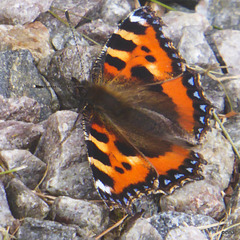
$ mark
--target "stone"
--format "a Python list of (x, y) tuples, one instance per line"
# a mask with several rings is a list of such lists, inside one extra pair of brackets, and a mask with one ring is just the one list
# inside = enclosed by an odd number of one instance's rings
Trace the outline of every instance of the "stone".
[(35, 123), (39, 122), (40, 118), (40, 113), (41, 107), (36, 100), (29, 98), (24, 96), (19, 98), (4, 98), (4, 97), (0, 95), (0, 119), (3, 120), (14, 120), (28, 122)]
[(150, 224), (148, 220), (141, 218), (139, 220), (138, 218), (131, 228), (120, 237), (120, 240), (133, 240), (137, 239), (146, 240), (163, 240), (163, 239), (156, 229)]
[(16, 149), (12, 150), (4, 150), (0, 151), (0, 156), (1, 160), (7, 168), (7, 169), (11, 169), (23, 166), (25, 166), (25, 168), (16, 172), (17, 173), (13, 173), (13, 175), (20, 179), (28, 188), (33, 189), (38, 185), (44, 174), (46, 170), (46, 164), (26, 150), (19, 149)]
[[(188, 214), (179, 212), (174, 212), (170, 211), (168, 212), (163, 212), (153, 216), (150, 218), (148, 220), (152, 226), (156, 229), (163, 239), (165, 239), (169, 232), (174, 229), (178, 229), (179, 227), (194, 226), (192, 227), (207, 226), (218, 222), (209, 216), (201, 215)], [(207, 231), (202, 232), (205, 236), (206, 237), (210, 237), (213, 232), (217, 231), (217, 227), (213, 227), (211, 228), (207, 228)]]
[(227, 67), (229, 73), (233, 75), (240, 75), (240, 67), (238, 63), (240, 62), (240, 48), (238, 42), (239, 44), (240, 38), (240, 31), (238, 30), (231, 30), (230, 29), (226, 30), (218, 31), (211, 36), (218, 50), (220, 55), (223, 59)]
[[(90, 78), (90, 70), (92, 67), (93, 58), (94, 60), (100, 52), (102, 47), (96, 46), (92, 46), (88, 47), (84, 46), (79, 46), (78, 51), (75, 45), (71, 47), (68, 47), (61, 51), (56, 52), (54, 55), (40, 62), (38, 66), (39, 71), (43, 74), (50, 83), (57, 95), (61, 104), (62, 109), (68, 109), (79, 108), (81, 103), (79, 94), (76, 89), (76, 86), (80, 85), (80, 81), (89, 80)], [(77, 83), (74, 82), (72, 78), (75, 78)]]
[(237, 0), (231, 0), (227, 1), (223, 0), (213, 0), (211, 1), (206, 1), (208, 6), (207, 9), (207, 16), (211, 24), (211, 25), (215, 26), (219, 28), (226, 29), (230, 28), (233, 29), (240, 30), (240, 19), (238, 14), (240, 9), (240, 2)]
[(44, 12), (48, 10), (53, 0), (44, 0), (40, 1), (36, 0), (10, 0), (6, 1), (4, 0), (0, 2), (0, 23), (11, 24), (23, 24), (28, 23), (34, 21), (41, 12)]
[(131, 7), (130, 3), (126, 0), (107, 0), (105, 1), (101, 11), (101, 15), (104, 22), (111, 24), (109, 25), (114, 25), (120, 21), (129, 14), (130, 11), (131, 13)]
[(50, 39), (49, 31), (41, 22), (37, 21), (36, 22), (24, 25), (25, 26), (19, 25), (14, 26), (10, 25), (0, 25), (0, 51), (13, 50), (26, 49), (30, 51), (36, 62), (50, 54), (54, 52), (50, 44), (49, 37)]
[(183, 240), (195, 239), (202, 240), (208, 240), (208, 239), (198, 228), (194, 227), (190, 226), (192, 227), (180, 227), (176, 229), (170, 230), (165, 239), (166, 240), (176, 240), (174, 239)]
[[(0, 91), (0, 95), (2, 95), (6, 98), (15, 98), (25, 96), (35, 99), (41, 106), (40, 119), (42, 120), (47, 118), (52, 112), (52, 108), (56, 97), (54, 93), (51, 92), (51, 88), (46, 87), (46, 84), (43, 79), (35, 65), (34, 60), (31, 54), (28, 50), (17, 50), (15, 51), (4, 51), (0, 52), (0, 80), (1, 84)], [(34, 86), (44, 86), (41, 88), (37, 88)]]
[[(7, 228), (5, 227), (11, 226), (14, 220), (14, 217), (13, 217), (8, 205), (6, 194), (4, 187), (4, 186), (1, 180), (0, 181), (0, 214), (0, 229), (3, 228)], [(0, 176), (0, 180), (1, 178), (3, 176)], [(1, 229), (0, 232), (1, 234)], [(1, 240), (1, 236), (0, 238)]]
[(43, 129), (41, 125), (36, 125), (32, 123), (29, 123), (12, 120), (6, 121), (0, 120), (0, 150), (12, 150), (17, 148), (18, 149), (25, 149), (29, 148), (30, 149), (34, 149), (36, 143), (39, 139), (43, 131)]
[(71, 224), (75, 224), (79, 226), (80, 230), (80, 235), (86, 238), (97, 235), (104, 231), (107, 227), (109, 220), (108, 212), (105, 206), (96, 204), (93, 202), (86, 201), (77, 199), (73, 199), (68, 197), (63, 196), (61, 197), (57, 197), (54, 202), (52, 207), (52, 211), (51, 213), (52, 219), (64, 223)]
[(77, 232), (76, 228), (69, 226), (65, 226), (59, 223), (52, 221), (47, 220), (43, 220), (27, 217), (29, 218), (25, 218), (18, 231), (17, 232), (16, 236), (18, 240), (24, 240), (28, 239), (35, 240), (43, 239), (60, 240), (81, 240), (82, 238), (77, 237)]
[[(78, 115), (76, 113), (69, 111), (59, 111), (50, 117), (45, 124), (45, 131), (41, 139), (38, 147), (36, 151), (37, 156), (45, 162), (48, 163), (48, 171), (41, 188), (53, 195), (64, 195), (76, 198), (81, 198), (94, 199), (98, 196), (93, 185), (93, 180), (91, 170), (86, 159), (87, 154), (83, 130), (81, 124), (74, 125)], [(80, 118), (78, 122), (82, 122)]]
[(33, 217), (41, 219), (44, 219), (48, 214), (50, 210), (49, 206), (39, 197), (35, 194), (28, 188), (19, 180), (15, 178), (13, 178), (9, 183), (9, 184), (6, 189), (6, 190), (8, 201), (11, 211), (15, 218), (19, 218), (17, 219), (28, 217)]

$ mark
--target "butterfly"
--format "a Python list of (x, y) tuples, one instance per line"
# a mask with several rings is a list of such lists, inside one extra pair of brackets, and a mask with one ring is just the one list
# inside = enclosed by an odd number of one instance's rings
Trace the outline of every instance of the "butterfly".
[(84, 127), (90, 165), (92, 170), (95, 186), (104, 202), (111, 208), (118, 207), (130, 209), (135, 199), (144, 194), (148, 195), (154, 193), (170, 194), (177, 188), (183, 186), (186, 182), (202, 179), (201, 173), (201, 165), (207, 163), (200, 154), (191, 150), (192, 146), (197, 145), (208, 128), (211, 106), (210, 102), (205, 98), (199, 80), (199, 75), (187, 67), (184, 61), (169, 39), (164, 36), (162, 31), (163, 21), (155, 15), (149, 7), (142, 7), (130, 13), (128, 17), (122, 21), (117, 32), (112, 35), (106, 44), (99, 58), (94, 65), (91, 81), (82, 82), (81, 90), (84, 100), (83, 114), (84, 118)]

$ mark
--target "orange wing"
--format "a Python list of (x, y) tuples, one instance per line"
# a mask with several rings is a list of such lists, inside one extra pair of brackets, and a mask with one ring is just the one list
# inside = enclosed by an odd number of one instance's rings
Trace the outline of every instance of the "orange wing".
[(89, 157), (90, 166), (91, 166), (95, 182), (95, 185), (100, 195), (108, 206), (116, 205), (117, 204), (122, 206), (128, 208), (133, 199), (144, 193), (149, 195), (157, 185), (157, 178), (158, 176), (155, 170), (146, 158), (119, 134), (115, 128), (115, 132), (111, 128), (107, 128), (106, 122), (104, 122), (96, 114), (92, 120), (90, 128), (88, 130), (87, 144)]

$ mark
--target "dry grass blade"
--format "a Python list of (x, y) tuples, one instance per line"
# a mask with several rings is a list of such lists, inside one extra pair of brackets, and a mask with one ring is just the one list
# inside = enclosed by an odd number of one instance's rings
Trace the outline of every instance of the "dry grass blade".
[(214, 118), (218, 123), (222, 130), (224, 135), (230, 143), (231, 144), (234, 151), (238, 158), (238, 162), (240, 159), (240, 155), (237, 148), (236, 147), (233, 142), (227, 131), (223, 125), (215, 112), (213, 112), (213, 116)]
[(126, 215), (116, 223), (112, 226), (107, 229), (95, 238), (95, 240), (97, 240), (104, 236), (105, 235), (109, 232), (113, 230), (115, 228), (122, 224), (124, 221), (129, 215), (128, 214)]

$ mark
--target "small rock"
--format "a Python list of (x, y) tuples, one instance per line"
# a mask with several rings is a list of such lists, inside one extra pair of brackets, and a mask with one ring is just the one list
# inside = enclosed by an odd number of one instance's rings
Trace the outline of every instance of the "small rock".
[(50, 36), (47, 28), (40, 22), (36, 21), (36, 22), (24, 25), (25, 26), (19, 25), (14, 26), (10, 25), (0, 25), (0, 51), (10, 50), (14, 50), (25, 49), (29, 50), (32, 54), (36, 62), (45, 57), (53, 52), (52, 48), (49, 41)]
[[(81, 20), (81, 16), (84, 22), (88, 22), (96, 19), (100, 17), (99, 12), (102, 7), (102, 6), (105, 1), (101, 0), (90, 0), (92, 1), (86, 0), (81, 0), (81, 2), (69, 0), (54, 0), (52, 6), (53, 8), (62, 9), (67, 9), (69, 12), (71, 19), (72, 24), (75, 25)], [(60, 10), (55, 12), (63, 19), (65, 19), (65, 13)]]
[(131, 228), (120, 237), (120, 240), (134, 240), (138, 239), (145, 240), (163, 240), (163, 239), (156, 229), (150, 224), (148, 220), (141, 218), (137, 220)]
[[(7, 226), (11, 226), (13, 221), (14, 221), (14, 217), (13, 217), (9, 208), (9, 206), (7, 200), (5, 191), (3, 183), (2, 184), (1, 179), (0, 182), (0, 215), (0, 229), (2, 228), (6, 228)], [(1, 178), (2, 177), (1, 175), (0, 179)], [(1, 229), (0, 232), (1, 234)], [(1, 236), (0, 238), (1, 240)]]
[(78, 28), (77, 29), (78, 33), (82, 33), (86, 35), (90, 38), (96, 41), (97, 43), (102, 44), (103, 47), (107, 40), (117, 28), (117, 26), (114, 26), (110, 25), (102, 20), (103, 19), (97, 19), (83, 25)]
[[(211, 224), (218, 223), (212, 218), (207, 216), (201, 215), (186, 214), (184, 213), (178, 212), (174, 212), (168, 211), (170, 212), (163, 212), (157, 215), (155, 215), (148, 219), (150, 223), (158, 232), (162, 237), (164, 240), (168, 234), (171, 230), (176, 229), (180, 227), (186, 227), (186, 223), (189, 226), (199, 227), (200, 226), (206, 226)], [(209, 228), (205, 231), (207, 232), (201, 232), (206, 236), (204, 237), (209, 237), (209, 235), (213, 233), (217, 230), (217, 226), (213, 228)]]
[(240, 62), (240, 48), (239, 44), (240, 38), (240, 31), (234, 30), (229, 30), (231, 29), (227, 30), (218, 31), (212, 35), (212, 38), (218, 50), (220, 55), (223, 59), (225, 63), (228, 68), (228, 72), (233, 75), (240, 75), (240, 67), (238, 63)]
[(35, 149), (35, 145), (36, 143), (39, 139), (43, 131), (43, 129), (41, 125), (37, 125), (30, 123), (23, 122), (11, 120), (7, 121), (0, 120), (0, 150), (12, 150), (17, 148), (18, 149)]
[(5, 98), (0, 95), (0, 119), (3, 120), (14, 120), (28, 122), (35, 123), (39, 122), (40, 116), (40, 111), (41, 107), (36, 100), (32, 99), (29, 98), (24, 96), (19, 98)]
[(97, 46), (92, 46), (88, 47), (84, 46), (80, 46), (77, 51), (76, 45), (57, 52), (54, 55), (40, 62), (38, 66), (39, 71), (45, 76), (55, 91), (61, 104), (62, 109), (69, 109), (78, 108), (80, 103), (80, 96), (76, 92), (76, 85), (71, 78), (73, 77), (79, 81), (88, 80), (90, 77), (90, 69), (91, 69), (94, 56), (96, 56), (100, 53), (101, 47)]
[(229, 1), (221, 0), (213, 0), (209, 1), (206, 1), (208, 5), (207, 11), (207, 15), (209, 20), (211, 24), (220, 28), (226, 29), (230, 28), (232, 29), (236, 29), (240, 30), (240, 17), (239, 19), (240, 4), (238, 0), (227, 0)]
[[(41, 106), (40, 119), (45, 119), (52, 113), (51, 106), (54, 104), (52, 103), (55, 99), (55, 95), (51, 91), (46, 85), (43, 79), (35, 65), (34, 60), (31, 54), (28, 50), (17, 50), (15, 51), (4, 51), (0, 52), (0, 77), (1, 81), (0, 94), (7, 98), (13, 97), (15, 98), (25, 96), (35, 99)], [(36, 88), (33, 86), (44, 86), (41, 88)]]
[(111, 25), (115, 25), (117, 23), (129, 14), (130, 11), (131, 13), (131, 7), (130, 3), (126, 0), (106, 0), (104, 3), (104, 4), (101, 11), (102, 19), (107, 23)]
[(77, 118), (78, 114), (70, 111), (59, 111), (51, 116), (47, 121), (45, 125), (46, 129), (40, 141), (37, 151), (37, 156), (45, 162), (47, 162), (49, 167), (47, 175), (42, 184), (42, 188), (53, 195), (65, 195), (77, 198), (87, 198), (89, 199), (96, 198), (97, 194), (93, 184), (92, 174), (88, 163), (86, 160), (86, 155), (87, 155), (83, 131), (82, 126), (77, 125), (73, 128), (74, 123)]
[[(239, 106), (240, 98), (240, 86), (239, 82), (240, 78), (240, 74), (238, 78), (239, 79), (234, 79), (226, 81), (223, 82), (224, 87), (231, 102), (231, 105), (232, 107), (235, 112), (240, 112), (240, 104)], [(226, 106), (228, 107), (228, 110), (230, 110), (230, 104), (227, 100)], [(240, 68), (239, 69), (240, 71)], [(236, 129), (237, 131), (237, 128)]]
[(10, 181), (8, 186), (6, 190), (8, 201), (11, 211), (15, 218), (19, 218), (31, 217), (38, 218), (42, 219), (45, 218), (50, 210), (49, 206), (40, 198), (35, 194), (28, 188), (19, 180), (15, 178)]
[(101, 206), (87, 201), (74, 199), (67, 197), (59, 197), (55, 199), (52, 207), (52, 211), (51, 215), (52, 215), (54, 220), (64, 223), (71, 224), (75, 224), (79, 226), (82, 236), (86, 237), (94, 236), (99, 234), (106, 228), (109, 221), (108, 212), (103, 205)]
[(11, 0), (7, 1), (1, 1), (0, 4), (0, 23), (11, 24), (24, 24), (32, 21), (37, 18), (38, 15), (42, 12), (48, 11), (49, 8), (53, 0), (44, 0), (40, 1), (36, 0)]
[(225, 127), (232, 140), (234, 144), (238, 149), (239, 152), (240, 146), (240, 137), (239, 139), (240, 133), (240, 117), (237, 113), (237, 115), (230, 118), (224, 123), (224, 127)]
[(45, 220), (41, 220), (33, 218), (25, 218), (18, 231), (16, 235), (17, 239), (20, 240), (24, 240), (28, 239), (35, 240), (49, 240), (47, 239), (56, 240), (81, 240), (82, 238), (77, 237), (77, 231), (74, 227), (66, 226), (56, 222)]
[(191, 226), (189, 227), (181, 227), (174, 229), (170, 231), (169, 232), (166, 237), (165, 240), (177, 240), (175, 239), (182, 240), (196, 239), (201, 240), (208, 240), (208, 239), (198, 228)]
[(173, 41), (175, 46), (177, 46), (178, 42), (179, 42), (183, 32), (184, 28), (189, 27), (194, 27), (194, 28), (197, 32), (201, 32), (203, 33), (211, 29), (211, 26), (207, 19), (203, 16), (197, 13), (187, 13), (174, 11), (170, 11), (170, 12), (166, 14), (162, 17), (163, 23), (164, 21), (165, 26), (163, 26), (163, 33)]
[(8, 169), (11, 169), (22, 166), (24, 166), (27, 168), (22, 169), (13, 174), (21, 180), (28, 188), (33, 189), (34, 189), (42, 178), (46, 169), (46, 164), (26, 150), (15, 149), (13, 150), (4, 150), (0, 151), (0, 156), (1, 160)]
[(218, 65), (218, 63), (215, 57), (213, 52), (210, 47), (206, 39), (205, 40), (204, 32), (200, 32), (198, 28), (199, 27), (191, 26), (189, 27), (185, 27), (183, 30), (181, 39), (178, 46), (179, 51), (182, 56), (187, 62), (187, 64), (192, 65), (205, 66)]

